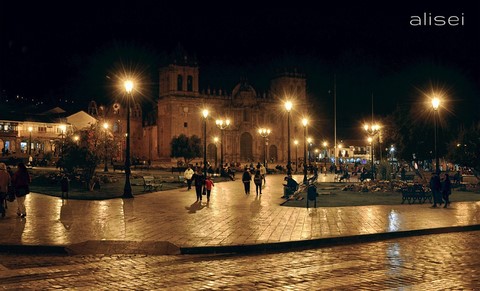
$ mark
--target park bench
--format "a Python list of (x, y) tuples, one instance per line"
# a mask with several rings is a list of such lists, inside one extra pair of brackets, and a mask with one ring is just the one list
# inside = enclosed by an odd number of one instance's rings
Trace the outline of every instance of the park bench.
[(161, 183), (157, 183), (155, 180), (154, 176), (143, 176), (144, 185), (143, 183), (144, 188), (144, 192), (149, 191), (155, 191), (162, 188), (163, 184)]
[(116, 170), (124, 171), (125, 169), (125, 164), (123, 163), (114, 163), (112, 164), (114, 172)]
[(402, 203), (403, 205), (406, 200), (409, 204), (415, 203), (415, 201), (417, 201), (421, 204), (425, 203), (426, 200), (429, 200), (430, 203), (432, 203), (432, 192), (430, 191), (425, 191), (422, 185), (420, 184), (415, 184), (413, 185), (402, 188)]

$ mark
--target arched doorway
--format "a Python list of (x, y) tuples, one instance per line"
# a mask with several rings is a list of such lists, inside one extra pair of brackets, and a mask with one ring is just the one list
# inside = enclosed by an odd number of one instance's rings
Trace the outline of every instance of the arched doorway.
[(207, 161), (209, 162), (212, 167), (216, 168), (217, 166), (217, 148), (216, 144), (209, 144), (207, 147)]
[(270, 145), (269, 149), (269, 153), (268, 154), (269, 158), (268, 161), (272, 163), (277, 161), (278, 160), (277, 147), (274, 145)]
[(253, 139), (251, 134), (247, 132), (245, 132), (241, 134), (240, 139), (240, 160), (242, 161), (253, 162), (253, 149), (252, 147), (253, 143)]

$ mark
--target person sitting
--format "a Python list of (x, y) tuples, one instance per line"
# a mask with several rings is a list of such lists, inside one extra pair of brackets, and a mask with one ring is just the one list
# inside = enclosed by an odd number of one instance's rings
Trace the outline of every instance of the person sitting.
[(298, 190), (299, 186), (299, 184), (293, 179), (291, 175), (289, 175), (283, 179), (286, 181), (286, 184), (283, 184), (284, 188), (284, 196), (281, 197), (284, 198), (289, 199), (291, 195), (292, 195)]
[(342, 182), (344, 180), (348, 180), (349, 182), (350, 178), (350, 173), (349, 175), (348, 171), (344, 171), (343, 175), (339, 178), (339, 182)]

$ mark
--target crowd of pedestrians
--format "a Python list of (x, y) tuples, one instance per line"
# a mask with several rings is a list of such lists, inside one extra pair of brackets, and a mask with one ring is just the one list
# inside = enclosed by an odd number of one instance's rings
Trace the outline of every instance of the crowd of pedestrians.
[(5, 163), (0, 163), (0, 211), (2, 218), (6, 216), (6, 205), (7, 201), (12, 202), (16, 199), (17, 205), (17, 216), (22, 218), (26, 217), (25, 196), (30, 193), (29, 184), (30, 186), (31, 179), (27, 169), (24, 163), (20, 163), (17, 165), (17, 169), (14, 174), (11, 168), (6, 166)]

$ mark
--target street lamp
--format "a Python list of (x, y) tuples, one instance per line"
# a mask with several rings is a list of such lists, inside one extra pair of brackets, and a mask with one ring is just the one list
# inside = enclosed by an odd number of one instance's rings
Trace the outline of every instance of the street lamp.
[(295, 174), (298, 170), (298, 146), (299, 142), (296, 138), (294, 141), (294, 143), (296, 148), (295, 149), (296, 166), (296, 169)]
[(215, 168), (216, 170), (218, 166), (217, 163), (217, 145), (219, 141), (219, 138), (215, 136), (214, 138), (215, 150)]
[(65, 124), (61, 124), (59, 127), (61, 132), (62, 144), (62, 146), (60, 150), (60, 154), (63, 155), (64, 141), (65, 136), (66, 126)]
[(130, 100), (133, 96), (132, 91), (134, 87), (134, 83), (130, 80), (125, 80), (124, 85), (127, 96), (127, 122), (126, 145), (126, 150), (125, 157), (126, 155), (125, 164), (125, 184), (124, 189), (123, 198), (133, 198), (132, 190), (130, 180), (131, 169), (130, 168), (131, 164), (130, 157)]
[(31, 127), (28, 127), (29, 135), (29, 149), (28, 153), (30, 157), (31, 155), (32, 139), (32, 135), (33, 127), (29, 126)]
[(311, 162), (311, 148), (313, 140), (313, 139), (309, 137), (308, 139), (307, 137), (308, 149), (308, 161), (310, 165)]
[(307, 130), (308, 120), (305, 118), (301, 120), (304, 127), (304, 161), (303, 168), (304, 178), (303, 180), (304, 184), (307, 184), (308, 179), (307, 178), (307, 164), (306, 166), (307, 152), (306, 148), (307, 142)]
[[(207, 173), (207, 165), (206, 148), (206, 127), (207, 119), (209, 112), (207, 109), (204, 109), (202, 112), (202, 114), (204, 118), (204, 179), (206, 179)], [(206, 189), (204, 186), (204, 191), (205, 193)]]
[(372, 174), (372, 180), (373, 178), (373, 171), (374, 167), (373, 156), (373, 138), (369, 136), (367, 140), (370, 145), (371, 162)]
[(216, 120), (216, 122), (217, 127), (221, 130), (221, 142), (220, 140), (221, 146), (221, 156), (220, 160), (221, 166), (221, 170), (223, 170), (224, 162), (223, 158), (224, 156), (223, 148), (224, 142), (224, 131), (230, 124), (230, 120), (228, 119), (222, 120), (224, 119), (220, 119)]
[(109, 126), (108, 123), (105, 122), (103, 125), (104, 131), (104, 138), (105, 136), (104, 143), (104, 172), (108, 172), (107, 161), (107, 131)]
[(440, 100), (436, 97), (434, 97), (431, 102), (432, 103), (432, 107), (434, 111), (434, 148), (436, 167), (436, 173), (439, 174), (440, 172), (439, 162), (439, 158), (437, 152), (437, 123), (436, 116), (438, 113), (438, 109), (440, 104)]
[(393, 165), (394, 154), (395, 150), (394, 145), (391, 145), (390, 149), (391, 161), (393, 167)]
[(291, 174), (291, 165), (290, 146), (290, 113), (293, 106), (292, 102), (291, 101), (287, 101), (286, 103), (285, 101), (285, 107), (287, 111), (287, 154), (287, 174)]
[(271, 132), (271, 130), (266, 128), (260, 128), (258, 131), (258, 132), (264, 139), (264, 163), (263, 163), (266, 169), (267, 167), (266, 161), (267, 157), (267, 138)]
[(364, 129), (367, 133), (369, 136), (368, 140), (371, 145), (371, 156), (372, 178), (373, 181), (375, 176), (375, 171), (373, 155), (374, 151), (374, 138), (380, 130), (380, 126), (377, 124), (372, 124), (374, 123), (370, 124), (366, 124), (364, 125)]
[(326, 171), (327, 167), (326, 169), (327, 157), (327, 147), (328, 145), (327, 141), (324, 141), (323, 144), (323, 146), (325, 150), (324, 162), (325, 170), (325, 174), (326, 176)]

